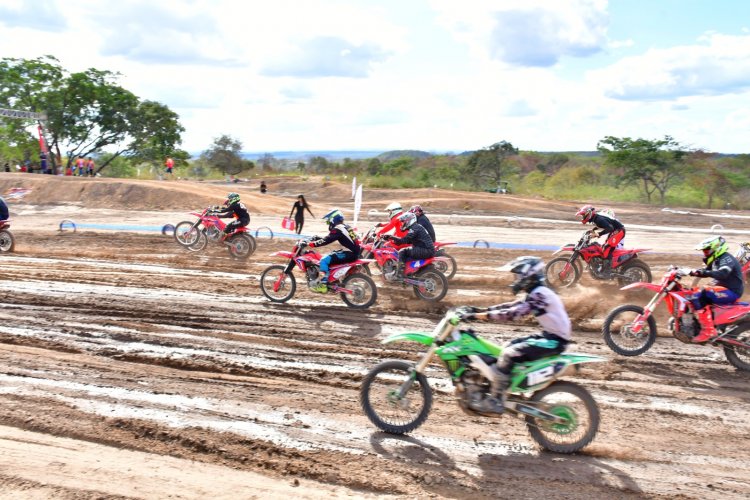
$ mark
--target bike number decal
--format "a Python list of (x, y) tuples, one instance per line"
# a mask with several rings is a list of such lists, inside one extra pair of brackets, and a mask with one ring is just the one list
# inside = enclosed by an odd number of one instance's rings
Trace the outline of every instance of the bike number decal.
[(348, 267), (341, 268), (337, 270), (333, 273), (333, 277), (338, 280), (339, 279), (345, 276), (348, 271), (350, 267), (351, 266), (346, 266)]
[(550, 379), (553, 375), (555, 371), (555, 367), (551, 365), (527, 374), (527, 386), (533, 386), (544, 382)]

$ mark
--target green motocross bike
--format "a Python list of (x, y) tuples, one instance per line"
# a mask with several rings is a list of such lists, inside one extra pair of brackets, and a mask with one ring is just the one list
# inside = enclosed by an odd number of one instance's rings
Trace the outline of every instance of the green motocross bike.
[[(393, 334), (382, 342), (416, 341), (430, 348), (417, 364), (398, 360), (383, 361), (368, 372), (363, 381), (360, 392), (360, 402), (365, 413), (372, 423), (382, 431), (395, 434), (403, 434), (417, 429), (427, 418), (432, 406), (432, 390), (424, 373), (434, 354), (440, 358), (450, 374), (459, 407), (470, 416), (498, 417), (502, 414), (484, 414), (473, 410), (471, 404), (488, 396), (492, 374), (491, 366), (502, 353), (502, 347), (479, 337), (473, 331), (459, 329), (460, 309), (452, 309), (441, 319), (432, 334), (413, 332)], [(577, 371), (577, 364), (607, 361), (603, 358), (583, 354), (563, 353), (556, 355), (514, 365), (505, 404), (506, 412), (525, 419), (531, 437), (545, 449), (560, 453), (574, 453), (589, 444), (597, 434), (600, 418), (598, 407), (590, 393), (580, 385), (559, 378)]]

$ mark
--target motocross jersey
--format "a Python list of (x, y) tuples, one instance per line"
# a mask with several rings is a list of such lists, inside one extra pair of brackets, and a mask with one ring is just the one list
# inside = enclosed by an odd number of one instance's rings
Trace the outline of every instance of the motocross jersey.
[(708, 267), (703, 270), (702, 275), (715, 279), (714, 284), (728, 289), (737, 294), (738, 297), (742, 296), (744, 289), (744, 284), (741, 267), (736, 258), (730, 253), (726, 252), (713, 261)]
[(601, 236), (606, 234), (610, 234), (616, 231), (620, 230), (624, 230), (624, 225), (617, 220), (598, 214), (596, 214), (591, 220), (590, 222), (602, 230), (599, 235)]
[(250, 220), (250, 216), (248, 211), (244, 204), (240, 202), (236, 202), (229, 206), (224, 209), (217, 212), (216, 215), (222, 218), (235, 217), (244, 225), (249, 224)]
[(416, 222), (420, 225), (425, 228), (433, 241), (433, 243), (436, 242), (436, 238), (434, 228), (429, 220), (426, 215), (422, 214), (417, 217)]
[(339, 242), (345, 248), (359, 257), (361, 250), (360, 244), (356, 234), (351, 227), (342, 223), (331, 228), (329, 234), (324, 237), (313, 242), (315, 248), (329, 244), (335, 241)]
[(377, 231), (377, 235), (381, 236), (391, 230), (394, 230), (394, 235), (399, 238), (403, 237), (408, 233), (400, 228), (401, 224), (398, 218), (404, 212), (399, 212), (393, 216), (387, 224)]
[(558, 295), (546, 286), (538, 286), (528, 293), (523, 299), (490, 307), (488, 311), (488, 318), (497, 321), (512, 321), (530, 314), (534, 315), (543, 331), (557, 336), (567, 341), (571, 341), (571, 322), (562, 301)]
[(402, 245), (406, 244), (410, 245), (414, 248), (420, 248), (430, 250), (434, 256), (434, 245), (433, 241), (425, 228), (415, 222), (408, 230), (405, 236), (400, 238), (394, 238), (392, 241), (397, 245)]

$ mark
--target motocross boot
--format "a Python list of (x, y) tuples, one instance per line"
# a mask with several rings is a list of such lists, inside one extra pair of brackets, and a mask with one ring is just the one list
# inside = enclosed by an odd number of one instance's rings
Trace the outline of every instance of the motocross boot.
[(702, 309), (695, 311), (695, 315), (701, 327), (699, 334), (692, 338), (692, 343), (703, 343), (708, 341), (715, 337), (717, 333), (712, 316), (712, 312), (709, 306), (707, 306)]
[(404, 262), (400, 261), (398, 261), (395, 273), (394, 274), (394, 280), (399, 281), (403, 281), (404, 277)]
[(510, 379), (509, 375), (501, 372), (494, 365), (492, 368), (495, 374), (491, 388), (491, 394), (479, 401), (471, 405), (471, 408), (482, 413), (491, 413), (500, 414), (504, 413), (505, 407), (505, 393), (509, 385)]

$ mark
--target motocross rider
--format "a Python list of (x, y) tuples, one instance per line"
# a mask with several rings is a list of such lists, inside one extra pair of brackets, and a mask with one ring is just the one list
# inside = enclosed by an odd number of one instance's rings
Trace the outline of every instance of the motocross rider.
[[(597, 237), (608, 235), (606, 242), (602, 246), (603, 265), (602, 272), (605, 277), (611, 277), (612, 262), (615, 249), (625, 236), (625, 227), (621, 222), (614, 218), (608, 217), (602, 214), (597, 214), (595, 208), (591, 205), (585, 205), (575, 214), (581, 218), (583, 224), (590, 223), (597, 226), (589, 231)], [(598, 234), (595, 229), (601, 229)]]
[(430, 258), (435, 256), (435, 252), (434, 243), (426, 229), (416, 222), (417, 216), (411, 212), (406, 212), (398, 217), (399, 228), (405, 235), (402, 237), (395, 237), (391, 235), (382, 235), (385, 240), (391, 240), (397, 245), (412, 245), (398, 250), (398, 262), (395, 277), (398, 279), (402, 279), (404, 275), (404, 265), (407, 260), (425, 259)]
[(250, 221), (250, 215), (245, 205), (240, 202), (240, 194), (232, 192), (228, 194), (224, 204), (225, 208), (223, 209), (216, 208), (213, 212), (220, 218), (225, 218), (234, 217), (235, 220), (227, 224), (223, 230), (224, 234), (221, 240), (226, 240), (227, 237), (238, 228), (247, 226)]
[(433, 241), (433, 243), (437, 241), (436, 238), (435, 231), (430, 221), (425, 214), (421, 205), (413, 205), (409, 210), (409, 212), (414, 213), (417, 217), (416, 222), (420, 225), (425, 228)]
[(392, 230), (394, 230), (395, 236), (401, 238), (406, 235), (406, 231), (401, 230), (400, 224), (398, 220), (399, 216), (404, 213), (400, 203), (396, 202), (391, 202), (385, 209), (389, 214), (389, 222), (384, 224), (380, 223), (376, 226), (381, 228), (375, 233), (380, 237)]
[(563, 352), (571, 339), (571, 323), (563, 303), (557, 294), (545, 285), (544, 262), (536, 256), (521, 256), (503, 266), (500, 270), (508, 270), (516, 276), (511, 286), (513, 293), (526, 292), (525, 296), (515, 301), (492, 306), (484, 310), (471, 307), (462, 316), (462, 320), (490, 320), (504, 322), (516, 320), (527, 315), (534, 315), (542, 329), (541, 333), (514, 339), (504, 345), (501, 358), (491, 367), (495, 375), (491, 383), (491, 393), (489, 397), (473, 404), (472, 409), (487, 413), (504, 413), (505, 393), (509, 385), (511, 371), (515, 363), (535, 360)]
[(5, 201), (1, 196), (0, 199), (0, 222), (3, 221), (7, 220), (9, 217), (9, 210), (7, 205)]
[(334, 209), (321, 218), (327, 222), (330, 233), (323, 238), (315, 238), (307, 244), (310, 247), (318, 247), (330, 244), (336, 241), (346, 248), (329, 253), (320, 259), (319, 266), (324, 275), (320, 282), (310, 288), (313, 292), (327, 293), (330, 270), (328, 266), (338, 264), (352, 262), (358, 259), (360, 255), (361, 249), (357, 236), (353, 229), (348, 225), (344, 223), (344, 217), (339, 209)]
[(696, 317), (701, 326), (701, 332), (691, 340), (696, 343), (707, 342), (717, 335), (713, 320), (710, 304), (731, 304), (737, 301), (745, 291), (741, 266), (738, 261), (728, 250), (729, 245), (722, 236), (712, 236), (704, 240), (695, 247), (696, 250), (702, 250), (704, 255), (703, 261), (707, 266), (704, 268), (692, 270), (689, 275), (700, 277), (710, 277), (714, 279), (711, 286), (705, 287), (691, 299), (695, 312)]

